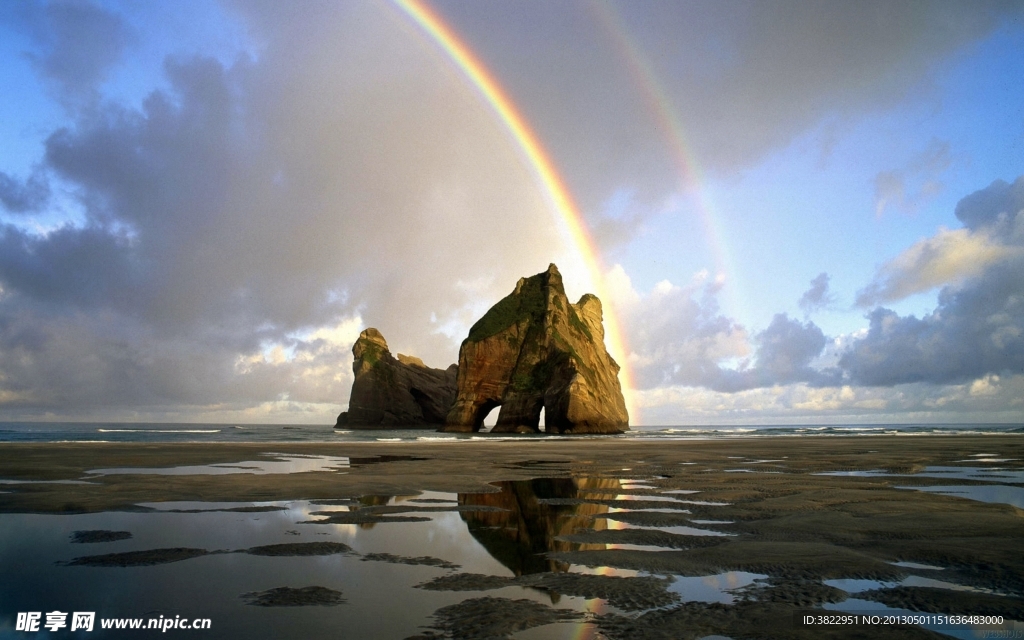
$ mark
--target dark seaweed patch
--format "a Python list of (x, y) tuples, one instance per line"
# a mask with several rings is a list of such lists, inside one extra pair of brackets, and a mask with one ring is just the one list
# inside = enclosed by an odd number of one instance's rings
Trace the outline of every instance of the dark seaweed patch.
[(370, 524), (385, 523), (418, 522), (430, 521), (430, 517), (416, 516), (401, 516), (381, 515), (364, 511), (320, 511), (310, 515), (327, 516), (323, 519), (319, 520), (304, 521), (297, 524)]
[(351, 553), (352, 549), (347, 545), (335, 542), (311, 542), (309, 543), (283, 543), (250, 548), (244, 551), (250, 555), (267, 556), (320, 556)]
[(721, 544), (722, 540), (714, 540), (712, 536), (696, 536), (684, 535), (649, 529), (633, 529), (613, 530), (609, 529), (600, 531), (583, 531), (569, 535), (559, 536), (557, 539), (580, 544), (629, 544), (651, 546), (673, 549), (687, 549), (711, 546)]
[(215, 509), (171, 509), (160, 511), (164, 513), (204, 513), (221, 512), (244, 513), (255, 513), (272, 512), (287, 511), (289, 508), (282, 506), (248, 506), (244, 507), (223, 508)]
[(438, 609), (433, 615), (435, 622), (433, 628), (443, 633), (445, 637), (451, 637), (463, 640), (488, 640), (508, 638), (514, 633), (534, 627), (562, 621), (578, 620), (582, 619), (581, 614), (574, 611), (555, 609), (533, 601), (524, 599), (513, 600), (504, 598), (484, 597), (468, 600)]
[(460, 565), (441, 559), (427, 556), (411, 557), (399, 556), (387, 553), (371, 553), (363, 555), (361, 561), (373, 561), (386, 562), (396, 564), (431, 566), (452, 570), (456, 570), (462, 567)]
[(442, 576), (416, 586), (423, 589), (435, 591), (484, 591), (512, 586), (530, 587), (554, 594), (577, 596), (587, 599), (602, 598), (612, 605), (624, 610), (636, 611), (672, 605), (678, 601), (678, 596), (667, 590), (670, 580), (666, 578), (650, 577), (623, 577), (551, 572), (513, 577), (505, 577), (466, 573)]
[(890, 589), (881, 589), (858, 593), (856, 597), (882, 603), (892, 607), (904, 608), (914, 611), (934, 613), (957, 613), (969, 610), (973, 615), (1002, 616), (1008, 619), (1019, 620), (1024, 619), (1024, 599), (1020, 598), (925, 587), (897, 587)]
[(132, 534), (127, 531), (97, 530), (83, 530), (79, 531), (74, 531), (71, 535), (71, 543), (98, 543), (118, 541), (132, 538)]
[(311, 586), (301, 588), (279, 587), (260, 592), (252, 592), (244, 594), (240, 597), (248, 604), (256, 606), (269, 607), (298, 606), (334, 606), (345, 603), (341, 592), (318, 586)]
[(165, 548), (79, 557), (65, 563), (66, 566), (126, 567), (147, 566), (176, 562), (214, 553), (204, 549), (188, 548)]

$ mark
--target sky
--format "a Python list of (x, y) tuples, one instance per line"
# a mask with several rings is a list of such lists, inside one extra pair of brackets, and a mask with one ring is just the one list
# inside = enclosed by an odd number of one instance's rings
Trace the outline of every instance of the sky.
[[(376, 326), (392, 348), (443, 369), (454, 361), (471, 324), (524, 277), (558, 264), (570, 298), (597, 292), (623, 339), (608, 346), (619, 361), (634, 425), (1022, 422), (1024, 418), (1024, 4), (1017, 2), (805, 1), (423, 0), (350, 2), (55, 0), (0, 5), (0, 420), (331, 423), (349, 401), (353, 343), (362, 329)], [(537, 162), (493, 101), (498, 90), (531, 134), (579, 213), (583, 235), (574, 232)], [(435, 16), (494, 85), (490, 96), (415, 11)]]

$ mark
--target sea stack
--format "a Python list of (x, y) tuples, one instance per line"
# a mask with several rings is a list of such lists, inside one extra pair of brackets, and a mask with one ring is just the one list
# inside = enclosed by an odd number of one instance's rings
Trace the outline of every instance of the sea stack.
[(335, 428), (368, 429), (399, 428), (436, 428), (444, 424), (447, 413), (457, 395), (456, 382), (457, 365), (453, 364), (445, 370), (427, 367), (419, 358), (398, 354), (397, 359), (392, 355), (382, 334), (376, 328), (368, 328), (362, 332), (353, 347), (353, 372), (355, 377), (351, 392), (348, 411), (340, 413)]
[(500, 405), (497, 422), (491, 431), (501, 433), (536, 433), (540, 431), (539, 418), (544, 409), (546, 433), (617, 433), (628, 430), (628, 416), (618, 377), (619, 367), (605, 349), (602, 304), (596, 296), (586, 293), (575, 305), (568, 302), (558, 268), (552, 263), (545, 272), (519, 280), (513, 292), (494, 305), (472, 328), (460, 348), (457, 383), (458, 394), (441, 431), (449, 432), (479, 432), (487, 413)]

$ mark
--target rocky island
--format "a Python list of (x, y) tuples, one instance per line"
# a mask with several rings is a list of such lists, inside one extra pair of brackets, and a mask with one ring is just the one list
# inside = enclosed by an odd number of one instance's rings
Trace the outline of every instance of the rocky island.
[(392, 357), (380, 332), (371, 328), (363, 332), (353, 347), (355, 376), (348, 411), (340, 415), (336, 428), (400, 428), (437, 427), (446, 432), (477, 432), (491, 409), (501, 407), (493, 433), (539, 433), (542, 409), (546, 433), (617, 433), (628, 430), (628, 416), (618, 376), (619, 366), (605, 349), (602, 304), (596, 296), (585, 293), (575, 305), (568, 301), (558, 269), (553, 263), (545, 272), (519, 280), (514, 290), (475, 323), (460, 348), (459, 362), (445, 370), (427, 368), (419, 359), (406, 356)]
[(335, 428), (436, 428), (444, 423), (449, 409), (456, 398), (456, 364), (445, 370), (429, 368), (418, 358), (401, 354), (396, 358), (392, 355), (382, 334), (376, 328), (368, 328), (362, 332), (353, 346), (353, 368), (354, 378), (348, 410), (339, 415)]

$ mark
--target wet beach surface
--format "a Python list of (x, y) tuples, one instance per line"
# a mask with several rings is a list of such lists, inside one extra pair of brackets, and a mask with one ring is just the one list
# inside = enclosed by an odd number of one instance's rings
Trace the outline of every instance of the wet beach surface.
[[(819, 638), (824, 630), (793, 623), (800, 613), (940, 613), (1004, 617), (1003, 625), (853, 626), (827, 629), (828, 637), (981, 637), (993, 630), (1024, 632), (1024, 435), (797, 437), (665, 442), (530, 439), (521, 442), (172, 444), (0, 444), (0, 603), (0, 638), (25, 636), (13, 628), (17, 611), (95, 611), (101, 617), (205, 617), (213, 620), (214, 637), (291, 637), (303, 634), (390, 638)], [(147, 633), (95, 630), (95, 638)]]

